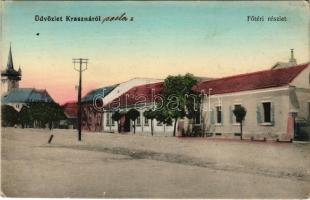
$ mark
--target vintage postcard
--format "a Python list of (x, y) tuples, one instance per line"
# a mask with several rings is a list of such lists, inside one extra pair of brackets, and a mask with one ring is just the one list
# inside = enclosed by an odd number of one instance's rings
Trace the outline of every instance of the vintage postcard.
[(1, 193), (3, 197), (77, 198), (143, 198), (262, 199), (305, 199), (310, 198), (310, 122), (309, 1), (156, 1), (51, 1), (1, 1)]

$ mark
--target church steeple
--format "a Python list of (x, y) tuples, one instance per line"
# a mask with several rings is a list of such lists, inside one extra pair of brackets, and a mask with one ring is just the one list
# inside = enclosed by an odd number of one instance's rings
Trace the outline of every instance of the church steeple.
[(8, 57), (7, 63), (7, 67), (2, 71), (1, 72), (1, 76), (4, 77), (8, 77), (9, 79), (16, 80), (21, 80), (21, 69), (17, 70), (14, 69), (12, 53), (11, 44), (10, 42), (10, 47)]
[(17, 70), (14, 69), (12, 53), (11, 47), (11, 43), (10, 42), (9, 56), (8, 54), (7, 67), (2, 71), (1, 72), (1, 83), (2, 81), (1, 88), (1, 96), (9, 92), (13, 89), (15, 88), (19, 88), (19, 82), (21, 79), (21, 70), (20, 68)]
[(12, 57), (11, 44), (10, 42), (10, 48), (8, 58), (7, 65), (7, 69), (14, 69), (13, 61)]

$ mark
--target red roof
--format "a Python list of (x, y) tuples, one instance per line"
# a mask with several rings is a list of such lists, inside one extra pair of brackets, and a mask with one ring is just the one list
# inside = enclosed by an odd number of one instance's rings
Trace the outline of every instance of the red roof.
[(287, 85), (299, 74), (307, 67), (309, 63), (306, 64), (298, 65), (293, 67), (277, 69), (273, 70), (267, 70), (244, 74), (227, 77), (202, 82), (193, 87), (194, 90), (200, 92), (204, 89), (204, 93), (208, 93), (209, 88), (212, 89), (211, 94), (220, 94), (237, 92), (244, 91), (276, 87)]
[(68, 102), (66, 103), (61, 106), (64, 110), (64, 112), (67, 118), (77, 118), (77, 102)]
[(155, 95), (157, 95), (161, 93), (163, 89), (163, 82), (158, 82), (160, 83), (155, 83), (142, 85), (131, 88), (130, 90), (124, 93), (119, 97), (115, 99), (109, 103), (104, 107), (107, 109), (111, 109), (121, 107), (134, 105), (140, 103), (149, 103), (154, 101), (155, 100), (156, 101)]

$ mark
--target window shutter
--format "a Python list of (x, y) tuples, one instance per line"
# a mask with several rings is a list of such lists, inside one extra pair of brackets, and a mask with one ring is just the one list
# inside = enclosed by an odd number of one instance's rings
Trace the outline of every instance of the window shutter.
[(230, 118), (230, 123), (233, 124), (233, 113), (232, 106), (229, 106)]
[(275, 114), (274, 105), (271, 101), (270, 106), (271, 104), (271, 122), (274, 127), (275, 124)]
[(261, 117), (262, 113), (261, 115), (260, 103), (259, 105), (258, 103), (256, 112), (257, 116), (256, 114), (257, 122), (258, 124), (262, 123), (262, 117), (261, 119), (262, 115)]
[(211, 117), (211, 124), (215, 124), (215, 120), (214, 113), (215, 113), (213, 109), (211, 109), (211, 115), (210, 113)]
[(222, 106), (220, 107), (221, 111), (221, 124), (224, 124), (224, 120), (223, 107)]

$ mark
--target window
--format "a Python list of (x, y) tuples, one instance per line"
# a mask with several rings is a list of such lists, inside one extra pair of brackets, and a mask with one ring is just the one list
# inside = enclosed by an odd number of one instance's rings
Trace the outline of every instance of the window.
[(148, 118), (144, 117), (144, 126), (148, 126), (149, 125), (148, 122), (149, 121)]
[[(234, 107), (234, 109), (240, 108), (241, 106), (241, 104), (235, 104)], [(234, 115), (234, 122), (236, 123), (240, 123), (236, 121), (238, 120), (237, 119), (235, 115), (233, 114), (235, 113), (231, 113)]]
[(265, 123), (271, 123), (271, 102), (265, 102), (261, 103), (263, 104), (263, 118), (264, 116), (263, 121)]
[(136, 120), (137, 126), (141, 126), (141, 117), (139, 115), (137, 119), (136, 118), (137, 122)]
[(115, 124), (115, 122), (112, 118), (112, 114), (111, 113), (107, 113), (106, 116), (106, 125), (109, 126), (114, 126)]
[(109, 126), (110, 126), (110, 121), (111, 117), (110, 119), (110, 113), (107, 113), (106, 116), (106, 125)]
[(196, 115), (194, 119), (195, 120), (195, 124), (201, 124), (201, 120), (200, 117), (201, 119), (200, 113)]
[(221, 124), (222, 122), (222, 113), (221, 106), (216, 106), (216, 122), (217, 124)]

